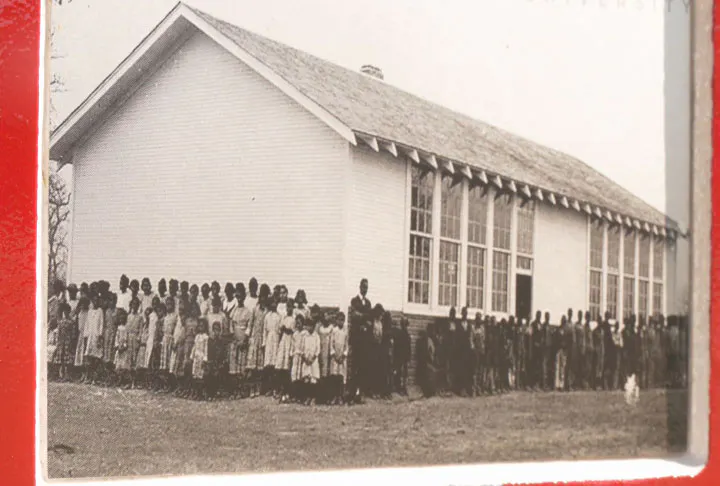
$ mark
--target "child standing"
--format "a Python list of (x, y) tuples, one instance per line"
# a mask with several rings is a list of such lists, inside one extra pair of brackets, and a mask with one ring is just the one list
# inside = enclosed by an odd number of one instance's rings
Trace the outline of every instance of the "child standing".
[(125, 388), (129, 389), (131, 385), (131, 380), (128, 380), (130, 373), (131, 357), (129, 347), (127, 327), (127, 315), (124, 310), (119, 309), (116, 314), (117, 325), (118, 324), (115, 335), (115, 369), (117, 374), (119, 387), (125, 384)]
[(250, 394), (251, 398), (259, 396), (260, 390), (261, 372), (264, 366), (263, 340), (264, 334), (264, 322), (267, 311), (266, 306), (270, 291), (269, 287), (264, 283), (260, 290), (257, 303), (252, 313), (248, 346), (247, 369), (249, 373), (251, 382), (250, 386), (251, 390)]
[(100, 296), (96, 294), (92, 300), (91, 306), (88, 311), (86, 324), (87, 346), (85, 351), (85, 355), (87, 362), (87, 378), (90, 383), (96, 384), (99, 378), (98, 373), (103, 355), (103, 348), (102, 343), (104, 320), (104, 312)]
[(289, 400), (291, 378), (290, 374), (293, 354), (293, 334), (295, 325), (294, 310), (294, 305), (292, 300), (287, 300), (286, 305), (286, 313), (280, 322), (280, 333), (281, 335), (276, 356), (275, 366), (277, 375), (277, 382), (279, 390), (281, 404)]
[(141, 286), (142, 293), (140, 295), (141, 306), (140, 309), (144, 313), (146, 309), (153, 307), (153, 301), (157, 296), (152, 290), (152, 286), (148, 277), (143, 278)]
[(141, 339), (141, 333), (143, 326), (143, 317), (139, 312), (140, 302), (138, 298), (132, 298), (129, 303), (130, 314), (127, 317), (126, 329), (127, 335), (128, 351), (130, 367), (131, 388), (135, 388), (136, 370), (138, 366), (138, 358)]
[(74, 329), (74, 321), (72, 317), (70, 305), (66, 303), (62, 303), (59, 307), (58, 323), (57, 344), (53, 362), (58, 366), (58, 376), (61, 382), (69, 380), (69, 366), (71, 366), (74, 360), (74, 354), (72, 349), (72, 345)]
[(194, 398), (199, 398), (204, 395), (203, 382), (207, 365), (208, 353), (208, 345), (209, 337), (207, 333), (207, 320), (201, 317), (198, 322), (197, 331), (194, 341), (191, 353), (193, 388), (192, 394)]
[(319, 326), (316, 331), (318, 335), (320, 348), (318, 357), (319, 371), (319, 380), (317, 386), (317, 402), (323, 404), (327, 403), (330, 399), (329, 393), (331, 387), (329, 383), (331, 356), (331, 345), (332, 333), (334, 328), (321, 312), (318, 316)]
[(320, 372), (318, 358), (320, 351), (320, 339), (318, 334), (315, 329), (316, 325), (312, 320), (307, 320), (306, 325), (307, 334), (304, 336), (303, 345), (303, 351), (302, 355), (303, 359), (302, 374), (305, 390), (304, 395), (306, 404), (315, 404), (316, 390), (317, 383), (320, 377)]
[[(53, 318), (51, 317), (48, 323), (49, 329), (47, 339), (47, 375), (49, 381), (54, 381), (58, 376), (59, 366), (56, 360), (56, 355), (58, 344), (58, 336), (59, 334), (57, 317)], [(52, 309), (59, 316), (59, 304)]]
[(300, 401), (304, 398), (302, 395), (302, 379), (304, 338), (308, 335), (304, 325), (305, 319), (302, 315), (295, 316), (295, 330), (293, 334), (292, 345), (291, 383), (290, 399), (293, 401)]
[(193, 362), (192, 354), (196, 336), (199, 331), (199, 307), (192, 307), (184, 322), (184, 333), (185, 339), (183, 348), (184, 352), (183, 364), (184, 368), (183, 378), (180, 390), (180, 396), (187, 396), (192, 393), (193, 371)]
[(264, 320), (264, 334), (263, 341), (264, 355), (263, 382), (264, 394), (269, 395), (275, 395), (278, 393), (275, 372), (275, 367), (281, 330), (280, 326), (282, 318), (277, 311), (277, 302), (272, 298), (268, 305), (268, 310)]
[(205, 374), (205, 387), (208, 399), (213, 400), (216, 398), (219, 387), (220, 374), (223, 367), (226, 355), (224, 350), (223, 339), (221, 334), (222, 328), (221, 322), (215, 320), (212, 325), (212, 334), (208, 340), (207, 349), (207, 364)]
[(348, 335), (345, 325), (345, 314), (340, 312), (336, 315), (335, 322), (335, 327), (333, 331), (330, 335), (330, 380), (332, 391), (331, 396), (333, 404), (338, 404), (342, 403), (347, 375)]
[(109, 294), (106, 298), (106, 307), (104, 319), (103, 334), (103, 366), (104, 384), (108, 385), (111, 384), (113, 374), (115, 347), (115, 336), (117, 327), (116, 314), (117, 294)]
[(185, 341), (185, 322), (186, 318), (185, 311), (187, 303), (184, 298), (178, 299), (177, 314), (177, 320), (174, 328), (172, 350), (169, 369), (171, 380), (171, 388), (175, 388), (179, 379), (182, 379), (184, 372), (184, 363), (185, 353), (184, 349)]
[(235, 290), (236, 305), (230, 316), (234, 333), (233, 339), (230, 344), (229, 366), (229, 374), (232, 381), (234, 393), (244, 396), (244, 392), (240, 390), (242, 380), (246, 365), (247, 351), (252, 313), (245, 305), (246, 293), (244, 284), (238, 283)]
[(173, 296), (166, 297), (166, 308), (167, 314), (162, 317), (162, 338), (159, 365), (159, 371), (162, 384), (164, 389), (168, 389), (170, 385), (170, 367), (174, 342), (174, 333), (178, 320), (178, 316), (175, 305), (176, 301)]
[(309, 317), (310, 311), (307, 305), (308, 303), (305, 291), (303, 289), (299, 289), (296, 293), (296, 296), (294, 300), (295, 310), (295, 316), (302, 315), (305, 320)]
[(87, 319), (90, 303), (88, 297), (83, 297), (79, 299), (78, 306), (77, 320), (78, 322), (78, 334), (74, 364), (74, 366), (81, 372), (81, 383), (87, 381), (87, 370), (85, 364), (85, 353), (87, 346), (87, 338), (88, 334), (87, 323)]

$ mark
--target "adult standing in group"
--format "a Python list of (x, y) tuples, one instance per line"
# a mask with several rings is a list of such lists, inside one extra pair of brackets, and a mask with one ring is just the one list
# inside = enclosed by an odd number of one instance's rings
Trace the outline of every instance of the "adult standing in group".
[(350, 301), (349, 318), (349, 344), (350, 352), (349, 361), (350, 365), (349, 396), (350, 400), (359, 399), (361, 395), (367, 392), (370, 382), (368, 356), (368, 350), (372, 336), (373, 309), (370, 301), (367, 297), (369, 286), (368, 280), (364, 277), (359, 284), (359, 293)]

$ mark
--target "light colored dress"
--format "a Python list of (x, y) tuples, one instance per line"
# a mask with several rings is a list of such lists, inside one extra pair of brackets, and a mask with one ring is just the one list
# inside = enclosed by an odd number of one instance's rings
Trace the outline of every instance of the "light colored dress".
[(200, 309), (201, 317), (205, 317), (206, 316), (210, 313), (211, 307), (211, 298), (207, 298), (209, 299), (202, 299), (199, 305)]
[(184, 369), (184, 363), (185, 353), (184, 349), (185, 343), (185, 327), (182, 319), (178, 316), (174, 329), (172, 340), (173, 340), (172, 347), (172, 351), (169, 365), (169, 369), (172, 374), (182, 376)]
[(320, 373), (320, 377), (324, 378), (330, 375), (331, 345), (331, 340), (334, 329), (334, 327), (330, 325), (326, 326), (322, 325), (318, 327), (316, 333), (318, 334), (320, 342), (320, 349), (318, 359)]
[(128, 338), (127, 325), (119, 325), (116, 331), (115, 338), (115, 345), (116, 351), (114, 364), (115, 363), (116, 370), (130, 370), (131, 366), (131, 358)]
[(183, 361), (184, 362), (183, 366), (186, 368), (192, 361), (192, 353), (196, 335), (198, 324), (198, 320), (194, 317), (186, 317), (184, 324), (184, 333), (185, 337), (184, 348), (184, 353), (185, 355)]
[(302, 379), (310, 383), (316, 383), (320, 377), (320, 370), (318, 361), (318, 357), (320, 352), (320, 338), (317, 332), (315, 332), (306, 334), (303, 341), (303, 351), (302, 355), (303, 359), (302, 368)]
[(263, 341), (265, 357), (264, 358), (264, 367), (274, 367), (276, 363), (276, 359), (277, 355), (280, 338), (281, 324), (281, 315), (273, 311), (267, 313), (264, 320), (264, 333)]
[(146, 333), (146, 345), (144, 357), (143, 368), (149, 368), (151, 361), (154, 348), (155, 344), (155, 339), (157, 332), (157, 328), (159, 323), (159, 319), (156, 313), (152, 312), (148, 318)]
[(47, 359), (47, 363), (50, 364), (55, 361), (55, 355), (57, 350), (58, 344), (58, 339), (59, 331), (57, 326), (51, 332), (50, 330), (48, 334), (47, 345), (47, 353), (46, 357)]
[(264, 353), (262, 348), (264, 333), (264, 322), (267, 311), (262, 309), (259, 304), (258, 304), (253, 311), (252, 315), (249, 341), (248, 346), (247, 369), (262, 369), (264, 366)]
[(202, 379), (204, 376), (204, 364), (207, 363), (208, 353), (208, 347), (209, 337), (207, 333), (196, 334), (191, 356), (193, 365), (192, 366), (192, 374), (194, 379)]
[(291, 333), (295, 326), (295, 317), (285, 315), (280, 322), (280, 329), (281, 335), (276, 356), (275, 367), (281, 370), (290, 370), (291, 368), (293, 355), (293, 338), (295, 336)]
[(230, 317), (234, 331), (234, 335), (229, 347), (229, 374), (233, 375), (242, 374), (246, 367), (247, 355), (247, 345), (249, 340), (250, 322), (252, 315), (251, 310), (246, 307), (242, 307), (236, 306), (232, 312)]
[(130, 290), (126, 290), (125, 292), (118, 292), (117, 297), (116, 309), (123, 309), (126, 313), (130, 314), (130, 302), (132, 298), (132, 294)]
[(293, 334), (293, 346), (291, 376), (293, 382), (302, 380), (302, 372), (303, 364), (302, 359), (304, 347), (304, 339), (308, 334), (307, 330), (304, 329), (300, 331), (296, 330)]
[(86, 326), (86, 332), (88, 336), (87, 341), (87, 347), (85, 351), (86, 356), (102, 359), (104, 350), (101, 342), (101, 338), (103, 333), (103, 326), (104, 316), (102, 308), (96, 309), (93, 308), (88, 311)]
[(310, 309), (307, 307), (300, 308), (296, 307), (295, 309), (294, 307), (294, 316), (297, 317), (298, 315), (302, 315), (306, 320), (309, 317), (310, 313)]
[(346, 328), (335, 327), (331, 336), (330, 355), (331, 353), (330, 375), (338, 376), (342, 376), (344, 384), (346, 382), (347, 376), (348, 339), (348, 334)]
[(145, 309), (153, 307), (152, 306), (153, 299), (158, 295), (153, 292), (146, 295), (144, 292), (137, 295), (140, 301), (140, 306), (139, 310), (140, 314), (144, 314)]
[(84, 365), (84, 358), (87, 345), (87, 321), (88, 311), (83, 310), (78, 313), (78, 341), (76, 347), (74, 365), (78, 367)]
[(69, 318), (59, 318), (58, 323), (57, 348), (55, 352), (54, 363), (62, 365), (71, 365), (74, 360), (74, 354), (72, 349), (72, 345), (74, 321)]
[(138, 351), (136, 356), (135, 367), (137, 369), (146, 369), (148, 358), (147, 343), (149, 336), (148, 321), (141, 316), (137, 343)]
[(171, 314), (167, 314), (162, 320), (163, 334), (161, 348), (159, 370), (171, 370), (171, 361), (174, 345), (174, 334), (178, 319), (178, 313), (173, 313)]
[(143, 322), (142, 316), (138, 314), (129, 314), (127, 319), (126, 330), (127, 334), (128, 352), (130, 363), (130, 369), (135, 369), (137, 365), (137, 357), (139, 349), (140, 334)]

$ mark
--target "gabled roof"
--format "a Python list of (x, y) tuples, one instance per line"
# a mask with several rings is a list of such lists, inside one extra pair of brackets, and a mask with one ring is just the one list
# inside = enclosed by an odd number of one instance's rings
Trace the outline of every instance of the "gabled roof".
[(61, 161), (103, 112), (123, 95), (161, 53), (151, 54), (155, 46), (168, 42), (156, 42), (164, 35), (182, 36), (183, 30), (192, 25), (207, 34), (326, 123), (352, 144), (360, 140), (378, 150), (379, 144), (396, 155), (398, 147), (417, 162), (426, 161), (435, 167), (438, 159), (451, 170), (456, 167), (468, 177), (477, 177), (484, 181), (497, 180), (497, 185), (512, 189), (605, 219), (656, 234), (676, 231), (678, 226), (662, 213), (600, 173), (576, 158), (533, 142), (416, 96), (375, 78), (340, 66), (251, 32), (179, 3), (143, 42), (53, 134), (51, 140), (51, 158)]

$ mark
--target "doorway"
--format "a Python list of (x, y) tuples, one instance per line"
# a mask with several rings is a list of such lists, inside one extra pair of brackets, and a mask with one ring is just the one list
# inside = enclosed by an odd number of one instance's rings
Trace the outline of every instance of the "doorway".
[(516, 317), (530, 319), (532, 314), (532, 276), (530, 275), (516, 274), (516, 306), (515, 313)]

